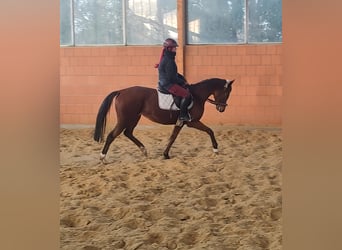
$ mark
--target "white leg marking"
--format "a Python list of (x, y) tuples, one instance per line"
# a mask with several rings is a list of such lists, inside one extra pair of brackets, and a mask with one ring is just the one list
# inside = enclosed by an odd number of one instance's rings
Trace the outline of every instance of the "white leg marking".
[(100, 153), (100, 160), (104, 160), (106, 156), (106, 154), (104, 154)]

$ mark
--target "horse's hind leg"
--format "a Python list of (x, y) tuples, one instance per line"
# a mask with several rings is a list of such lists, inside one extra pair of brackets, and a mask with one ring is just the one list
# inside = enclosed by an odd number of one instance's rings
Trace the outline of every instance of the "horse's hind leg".
[(100, 155), (100, 159), (103, 163), (105, 160), (105, 158), (109, 148), (111, 144), (117, 136), (121, 134), (121, 133), (124, 129), (124, 126), (117, 124), (113, 130), (109, 133), (106, 139), (105, 145), (104, 146)]
[(172, 133), (169, 139), (169, 142), (163, 154), (165, 159), (170, 159), (169, 154), (170, 149), (172, 145), (176, 139), (180, 131), (184, 125), (184, 123), (181, 125), (175, 125)]
[(139, 116), (134, 123), (127, 127), (124, 132), (124, 135), (130, 139), (131, 141), (135, 143), (145, 156), (147, 156), (147, 151), (144, 145), (133, 135), (133, 131), (137, 124), (141, 116)]

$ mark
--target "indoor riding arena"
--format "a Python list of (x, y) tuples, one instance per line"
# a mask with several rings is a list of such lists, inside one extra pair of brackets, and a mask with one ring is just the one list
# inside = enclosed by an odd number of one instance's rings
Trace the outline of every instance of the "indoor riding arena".
[[(158, 249), (278, 250), (282, 249), (282, 118), (282, 0), (211, 1), (207, 0), (134, 0), (120, 1), (116, 0), (98, 1), (65, 0), (60, 2), (61, 31), (60, 44), (60, 248), (65, 250)], [(176, 59), (178, 70), (191, 85), (213, 78), (235, 80), (224, 111), (220, 113), (214, 103), (205, 102), (203, 115), (200, 121), (213, 131), (218, 147), (214, 150), (210, 134), (185, 124), (169, 151), (170, 159), (165, 159), (163, 154), (175, 125), (165, 125), (154, 122), (142, 116), (134, 131), (134, 136), (145, 145), (147, 156), (122, 132), (111, 144), (105, 162), (99, 158), (105, 142), (97, 142), (93, 138), (97, 114), (103, 100), (111, 92), (135, 86), (158, 89), (158, 70), (154, 67), (159, 60), (163, 42), (168, 37), (175, 39), (178, 44)], [(116, 110), (113, 102), (107, 121), (104, 140), (117, 123)]]

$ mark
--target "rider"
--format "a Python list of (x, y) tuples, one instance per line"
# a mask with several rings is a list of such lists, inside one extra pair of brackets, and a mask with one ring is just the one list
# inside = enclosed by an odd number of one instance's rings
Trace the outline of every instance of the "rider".
[(163, 44), (163, 49), (161, 54), (160, 63), (155, 65), (156, 68), (158, 68), (159, 78), (158, 86), (160, 90), (170, 93), (174, 95), (182, 98), (180, 104), (180, 114), (178, 119), (181, 121), (191, 121), (190, 113), (189, 115), (188, 110), (188, 106), (191, 102), (191, 95), (187, 87), (188, 84), (182, 75), (178, 74), (177, 67), (175, 60), (176, 53), (176, 49), (178, 46), (177, 42), (171, 38), (167, 38)]

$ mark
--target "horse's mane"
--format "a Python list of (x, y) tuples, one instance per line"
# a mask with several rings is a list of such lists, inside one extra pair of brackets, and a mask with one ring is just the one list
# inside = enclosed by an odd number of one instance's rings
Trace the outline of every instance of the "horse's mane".
[(192, 84), (194, 85), (205, 84), (209, 81), (222, 80), (224, 79), (216, 78), (207, 78), (209, 79), (200, 80), (202, 81)]
[(195, 88), (209, 84), (207, 83), (210, 82), (214, 82), (221, 81), (224, 79), (216, 78), (210, 78), (202, 80), (201, 81), (196, 83), (190, 84), (190, 88), (196, 87)]
[(200, 82), (194, 83), (189, 85), (189, 89), (190, 91), (193, 95), (197, 95), (199, 90), (199, 93), (203, 92), (202, 91), (206, 92), (210, 89), (216, 88), (220, 85), (217, 85), (224, 80), (223, 79), (217, 78), (209, 78), (207, 79), (201, 80)]

